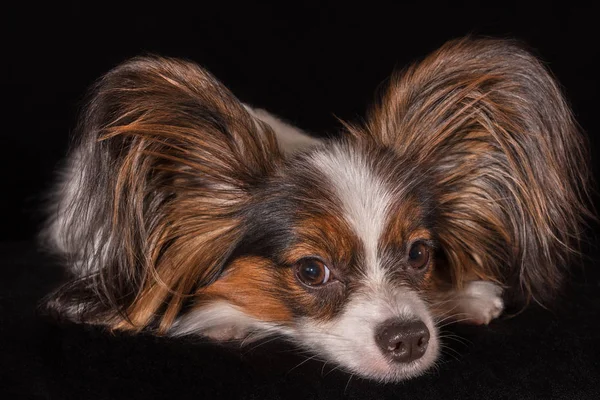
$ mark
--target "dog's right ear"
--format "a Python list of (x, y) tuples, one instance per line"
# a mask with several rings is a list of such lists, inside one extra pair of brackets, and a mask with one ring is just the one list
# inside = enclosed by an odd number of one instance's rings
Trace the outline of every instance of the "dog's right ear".
[(559, 86), (543, 63), (519, 43), (508, 40), (469, 37), (449, 42), (420, 62), (395, 75), (381, 100), (371, 111), (365, 129), (349, 129), (354, 135), (390, 148), (431, 176), (436, 206), (436, 231), (441, 248), (448, 261), (450, 273), (457, 287), (474, 278), (495, 281), (516, 289), (515, 296), (547, 303), (560, 289), (563, 276), (579, 257), (585, 223), (594, 219), (587, 139), (580, 131)]
[(180, 310), (186, 297), (199, 287), (209, 284), (219, 276), (224, 262), (241, 234), (240, 223), (243, 208), (250, 202), (252, 189), (272, 173), (281, 158), (273, 132), (267, 125), (250, 116), (241, 103), (209, 73), (193, 63), (173, 59), (146, 57), (134, 59), (114, 69), (101, 79), (92, 92), (90, 101), (80, 121), (79, 134), (47, 233), (61, 253), (68, 258), (77, 279), (57, 292), (50, 304), (76, 318), (122, 328), (140, 329), (155, 323), (164, 331), (169, 327)]

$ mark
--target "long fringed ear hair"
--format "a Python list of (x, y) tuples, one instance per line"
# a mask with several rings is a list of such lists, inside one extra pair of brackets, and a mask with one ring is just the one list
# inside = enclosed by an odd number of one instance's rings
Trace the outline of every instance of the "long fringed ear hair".
[(365, 127), (348, 127), (358, 137), (375, 138), (380, 144), (392, 148), (401, 156), (412, 160), (434, 178), (438, 217), (437, 233), (454, 282), (458, 286), (468, 279), (489, 279), (520, 288), (526, 300), (545, 301), (552, 297), (560, 285), (564, 271), (578, 251), (583, 221), (590, 216), (588, 191), (589, 175), (586, 143), (557, 84), (541, 62), (519, 45), (510, 41), (469, 38), (450, 42), (421, 62), (394, 76), (381, 101), (371, 110)]
[(123, 329), (141, 329), (150, 325), (163, 332), (169, 328), (190, 293), (215, 280), (241, 232), (240, 211), (251, 198), (251, 189), (272, 172), (281, 156), (271, 129), (252, 118), (237, 99), (211, 75), (194, 64), (177, 60), (147, 57), (135, 59), (120, 66), (103, 77), (92, 91), (90, 101), (80, 121), (78, 136), (56, 213), (49, 230), (58, 246), (67, 254), (77, 279), (59, 290), (49, 304), (73, 318), (102, 322)]

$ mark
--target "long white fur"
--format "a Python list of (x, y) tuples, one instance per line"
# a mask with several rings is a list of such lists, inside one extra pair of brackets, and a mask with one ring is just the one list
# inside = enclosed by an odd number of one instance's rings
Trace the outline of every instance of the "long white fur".
[(274, 334), (291, 334), (289, 329), (276, 324), (265, 322), (248, 315), (239, 308), (225, 301), (215, 301), (209, 305), (195, 309), (179, 318), (174, 324), (169, 331), (170, 336), (182, 336), (201, 333), (205, 336), (218, 340), (225, 340), (245, 338), (252, 334), (252, 339), (257, 339), (263, 336)]
[(255, 108), (245, 105), (246, 110), (253, 116), (266, 123), (273, 129), (278, 142), (279, 146), (283, 153), (289, 155), (295, 152), (320, 144), (322, 141), (309, 135), (309, 134), (297, 127), (283, 121), (284, 120), (262, 109)]
[(77, 152), (70, 157), (66, 166), (61, 172), (59, 184), (57, 190), (53, 195), (57, 197), (60, 201), (55, 205), (50, 224), (44, 233), (49, 241), (51, 246), (63, 254), (69, 254), (75, 250), (69, 247), (68, 240), (66, 235), (65, 228), (74, 217), (73, 212), (73, 206), (76, 202), (77, 191), (85, 179), (83, 175), (84, 170), (81, 166), (81, 157)]
[[(75, 208), (78, 203), (77, 198), (80, 188), (89, 177), (85, 175), (85, 168), (83, 168), (81, 150), (77, 149), (69, 158), (65, 167), (61, 170), (58, 184), (53, 194), (54, 200), (51, 210), (52, 214), (46, 227), (41, 233), (42, 242), (58, 254), (68, 257), (69, 261), (68, 266), (76, 275), (82, 276), (94, 273), (101, 267), (102, 262), (92, 264), (82, 259), (83, 249), (76, 246), (70, 239), (82, 236), (91, 222), (92, 215), (85, 214), (79, 220), (74, 221), (76, 213)], [(96, 252), (104, 251), (98, 248), (99, 238), (93, 243), (87, 244)]]

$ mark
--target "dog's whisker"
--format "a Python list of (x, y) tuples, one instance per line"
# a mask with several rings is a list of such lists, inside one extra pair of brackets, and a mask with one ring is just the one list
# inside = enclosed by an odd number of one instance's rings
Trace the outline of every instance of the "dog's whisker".
[(344, 389), (344, 394), (345, 394), (349, 386), (351, 380), (354, 375), (355, 374), (350, 374), (350, 377), (349, 377), (346, 385)]
[(309, 357), (304, 360), (289, 370), (287, 373), (288, 374), (297, 368), (306, 363), (316, 358), (318, 356), (316, 355)]
[(446, 324), (439, 325), (438, 328), (442, 328), (455, 324), (467, 321), (471, 321), (471, 318), (463, 318), (461, 319), (454, 320), (444, 323)]

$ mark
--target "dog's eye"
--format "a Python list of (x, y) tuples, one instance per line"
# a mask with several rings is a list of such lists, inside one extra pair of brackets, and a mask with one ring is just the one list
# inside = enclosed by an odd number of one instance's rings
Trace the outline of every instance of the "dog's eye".
[(323, 262), (318, 259), (312, 258), (305, 258), (296, 263), (296, 275), (301, 282), (308, 286), (318, 286), (326, 284), (329, 280), (330, 276), (330, 270)]
[(417, 242), (411, 245), (408, 255), (408, 264), (414, 269), (419, 270), (423, 268), (428, 264), (430, 256), (430, 252), (429, 248), (425, 243), (421, 242)]

